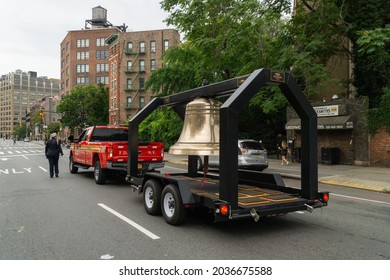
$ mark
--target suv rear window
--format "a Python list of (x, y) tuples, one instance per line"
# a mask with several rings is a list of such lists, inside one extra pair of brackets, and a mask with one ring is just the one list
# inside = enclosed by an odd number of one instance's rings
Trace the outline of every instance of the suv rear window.
[(259, 142), (253, 141), (245, 141), (247, 142), (242, 142), (239, 144), (241, 148), (245, 149), (254, 150), (264, 150), (264, 148)]
[(127, 141), (128, 139), (128, 131), (124, 129), (114, 128), (96, 128), (93, 133), (91, 137), (91, 141), (105, 141), (109, 142), (120, 141)]

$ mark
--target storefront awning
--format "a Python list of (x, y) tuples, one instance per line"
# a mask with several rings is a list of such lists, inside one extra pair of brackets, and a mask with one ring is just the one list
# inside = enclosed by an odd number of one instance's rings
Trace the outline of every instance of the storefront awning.
[[(317, 129), (353, 129), (353, 125), (352, 116), (348, 115), (346, 116), (339, 116), (325, 117), (321, 117), (317, 118)], [(298, 118), (293, 118), (286, 123), (285, 128), (287, 130), (300, 130), (301, 128), (301, 120)]]

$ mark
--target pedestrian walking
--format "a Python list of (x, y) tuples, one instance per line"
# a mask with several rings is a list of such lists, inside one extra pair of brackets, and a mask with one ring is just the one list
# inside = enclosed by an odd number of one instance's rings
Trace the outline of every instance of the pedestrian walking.
[(281, 147), (279, 147), (280, 152), (281, 150), (282, 161), (281, 165), (284, 165), (285, 162), (287, 166), (289, 163), (289, 161), (287, 159), (287, 151), (288, 153), (287, 147), (288, 149), (286, 141), (283, 140), (281, 144)]
[(59, 175), (59, 169), (58, 164), (60, 155), (63, 156), (63, 153), (61, 145), (61, 141), (59, 138), (57, 141), (57, 134), (53, 132), (50, 136), (50, 139), (46, 142), (45, 149), (45, 153), (47, 160), (48, 158), (49, 164), (50, 178), (53, 178), (54, 174), (57, 178)]

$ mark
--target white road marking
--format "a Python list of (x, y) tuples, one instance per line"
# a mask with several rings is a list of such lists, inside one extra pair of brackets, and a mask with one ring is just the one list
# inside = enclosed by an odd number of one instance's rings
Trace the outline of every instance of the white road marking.
[(161, 238), (157, 236), (143, 227), (136, 223), (132, 221), (126, 217), (112, 209), (105, 205), (101, 203), (98, 203), (99, 206), (116, 216), (124, 221), (135, 228), (143, 233), (152, 239), (159, 239)]
[(390, 203), (388, 202), (381, 201), (368, 199), (355, 197), (343, 195), (339, 194), (331, 193), (331, 196), (337, 196), (347, 198), (354, 200), (358, 200), (363, 201), (376, 203), (390, 205)]
[(40, 166), (39, 167), (40, 169), (46, 172), (48, 172), (46, 169)]
[(109, 260), (114, 258), (115, 257), (108, 254), (105, 255), (102, 255), (100, 259), (105, 260)]
[(301, 214), (305, 214), (305, 212), (301, 211), (295, 211), (295, 213)]

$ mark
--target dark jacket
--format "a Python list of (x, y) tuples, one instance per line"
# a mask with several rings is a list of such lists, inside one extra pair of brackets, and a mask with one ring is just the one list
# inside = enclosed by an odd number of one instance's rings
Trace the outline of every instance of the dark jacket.
[(61, 146), (61, 140), (57, 140), (53, 138), (51, 138), (46, 142), (45, 151), (45, 155), (48, 156), (59, 156), (60, 154), (63, 155), (63, 152)]

